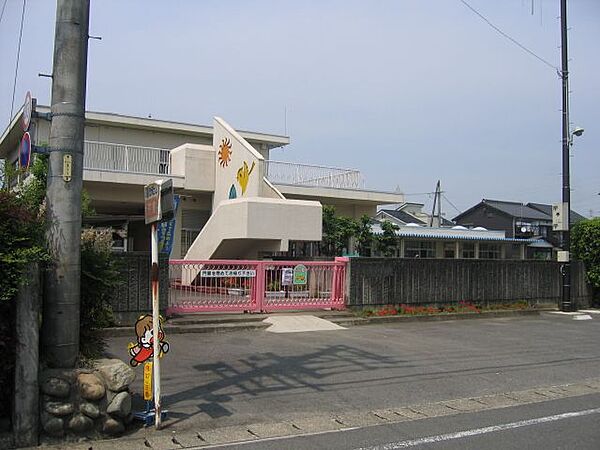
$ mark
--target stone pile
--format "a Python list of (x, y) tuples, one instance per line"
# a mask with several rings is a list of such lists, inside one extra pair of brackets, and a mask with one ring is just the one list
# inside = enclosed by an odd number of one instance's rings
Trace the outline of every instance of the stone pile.
[(135, 380), (135, 373), (127, 364), (117, 359), (102, 359), (96, 361), (92, 369), (65, 370), (61, 369), (45, 369), (41, 375), (41, 426), (45, 434), (54, 437), (63, 437), (68, 434), (81, 437), (115, 436), (123, 432), (127, 424), (132, 420), (130, 384)]

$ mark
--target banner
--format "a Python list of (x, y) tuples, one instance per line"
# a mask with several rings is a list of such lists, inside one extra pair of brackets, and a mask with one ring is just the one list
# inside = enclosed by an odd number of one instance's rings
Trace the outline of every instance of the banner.
[(173, 205), (174, 215), (172, 219), (159, 223), (157, 227), (158, 237), (158, 247), (159, 253), (167, 253), (169, 256), (172, 252), (175, 228), (177, 211), (180, 199), (179, 195), (175, 195), (173, 199)]

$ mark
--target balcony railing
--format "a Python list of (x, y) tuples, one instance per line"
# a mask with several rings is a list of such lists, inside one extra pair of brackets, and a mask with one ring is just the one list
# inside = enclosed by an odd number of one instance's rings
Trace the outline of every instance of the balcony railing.
[(268, 180), (275, 184), (280, 184), (343, 189), (364, 189), (364, 180), (360, 171), (353, 169), (348, 169), (320, 166), (267, 160), (265, 172)]
[(93, 141), (84, 141), (84, 169), (99, 170), (103, 170), (132, 173), (153, 174), (170, 174), (170, 151), (166, 149), (101, 142)]

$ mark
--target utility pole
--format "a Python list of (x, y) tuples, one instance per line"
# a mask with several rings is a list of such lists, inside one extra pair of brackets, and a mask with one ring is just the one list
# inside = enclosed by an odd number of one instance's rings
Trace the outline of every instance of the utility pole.
[(57, 0), (54, 54), (52, 78), (51, 121), (49, 148), (50, 152), (46, 202), (49, 223), (48, 244), (52, 259), (46, 279), (46, 296), (43, 312), (42, 341), (46, 360), (51, 367), (68, 368), (74, 367), (79, 352), (80, 274), (81, 197), (83, 176), (83, 156), (89, 17), (89, 0)]
[(561, 0), (561, 52), (562, 66), (561, 70), (562, 88), (562, 197), (565, 225), (565, 229), (562, 233), (562, 241), (563, 259), (561, 268), (562, 280), (561, 311), (572, 311), (573, 307), (571, 299), (571, 288), (570, 284), (571, 276), (570, 253), (570, 173), (570, 158), (569, 154), (570, 140), (569, 108), (568, 59), (567, 30), (567, 0)]

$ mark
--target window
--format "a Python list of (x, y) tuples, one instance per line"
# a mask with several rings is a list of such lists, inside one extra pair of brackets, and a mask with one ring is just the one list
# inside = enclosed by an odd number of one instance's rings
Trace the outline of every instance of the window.
[(456, 247), (454, 242), (445, 242), (444, 245), (444, 258), (455, 258), (455, 247)]
[(462, 243), (461, 246), (461, 257), (467, 259), (474, 259), (475, 257), (475, 244), (473, 243)]
[(200, 232), (200, 230), (182, 229), (181, 238), (181, 257), (183, 258), (187, 253), (189, 249)]
[(406, 241), (405, 244), (404, 256), (408, 258), (436, 258), (435, 246), (435, 242), (417, 241)]
[(479, 247), (479, 259), (500, 259), (501, 255), (500, 245), (496, 244), (481, 243)]

